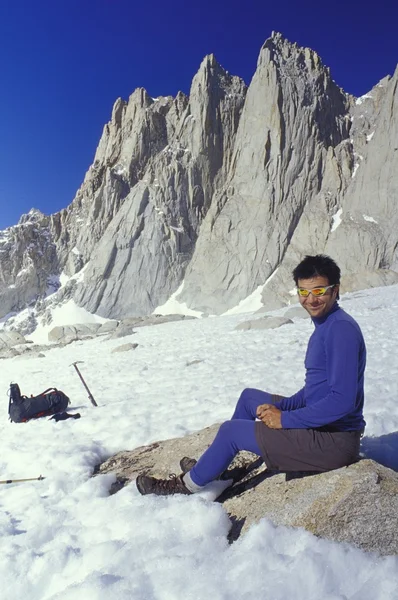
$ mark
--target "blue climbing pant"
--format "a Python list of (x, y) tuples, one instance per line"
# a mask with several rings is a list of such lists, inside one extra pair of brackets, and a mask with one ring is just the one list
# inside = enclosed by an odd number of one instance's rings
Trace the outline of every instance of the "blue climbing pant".
[(255, 428), (256, 410), (259, 405), (272, 402), (272, 394), (255, 389), (248, 388), (243, 391), (238, 401), (232, 418), (222, 424), (212, 444), (204, 453), (190, 472), (191, 479), (196, 485), (203, 486), (215, 479), (227, 468), (238, 452), (244, 450), (252, 452), (260, 456), (261, 452), (255, 437)]

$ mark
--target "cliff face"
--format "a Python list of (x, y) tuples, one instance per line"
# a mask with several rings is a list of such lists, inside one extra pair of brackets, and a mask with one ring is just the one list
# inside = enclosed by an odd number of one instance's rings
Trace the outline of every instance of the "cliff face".
[(75, 219), (76, 208), (84, 215), (85, 231), (79, 232), (75, 240), (65, 243), (63, 223), (59, 224), (60, 240), (67, 250), (72, 243), (82, 249), (83, 263), (88, 262), (84, 282), (77, 291), (76, 300), (90, 311), (113, 317), (121, 317), (127, 314), (149, 314), (159, 304), (164, 302), (179, 286), (193, 253), (202, 223), (211, 204), (215, 189), (224, 183), (232, 156), (233, 145), (247, 88), (239, 78), (228, 75), (218, 64), (213, 56), (208, 56), (203, 62), (193, 81), (189, 98), (179, 93), (176, 98), (150, 98), (144, 90), (136, 90), (126, 104), (119, 100), (115, 104), (111, 123), (106, 126), (96, 154), (95, 161), (67, 218)]
[(325, 227), (325, 219), (337, 202), (336, 195), (344, 177), (336, 167), (335, 173), (328, 163), (336, 162), (335, 151), (349, 136), (350, 122), (348, 118), (349, 99), (332, 81), (328, 70), (323, 65), (315, 52), (292, 45), (277, 34), (266, 42), (261, 51), (256, 72), (249, 88), (236, 137), (232, 163), (228, 175), (228, 181), (211, 207), (201, 231), (193, 259), (189, 267), (182, 296), (187, 303), (203, 309), (221, 311), (233, 306), (259, 286), (264, 284), (282, 262), (294, 234), (311, 199), (318, 205), (322, 187), (328, 178), (329, 194), (323, 194), (324, 213), (316, 225), (316, 230)]
[(28, 231), (33, 231), (39, 252), (29, 251), (30, 235), (23, 223), (4, 232), (0, 245), (1, 310), (4, 314), (45, 293), (48, 276), (62, 271), (71, 276), (85, 270), (74, 292), (77, 303), (103, 316), (114, 317), (149, 314), (180, 288), (178, 299), (193, 309), (213, 313), (225, 312), (262, 285), (263, 304), (271, 309), (291, 301), (291, 268), (306, 254), (323, 251), (335, 257), (342, 268), (346, 290), (398, 281), (397, 190), (398, 130), (397, 71), (392, 78), (387, 77), (361, 99), (352, 98), (337, 86), (315, 52), (290, 43), (275, 32), (261, 49), (255, 74), (248, 90), (241, 79), (229, 75), (211, 55), (204, 59), (187, 96), (150, 98), (144, 89), (136, 89), (127, 102), (117, 99), (110, 122), (105, 127), (93, 162), (70, 207), (50, 217), (38, 216)]
[(59, 267), (56, 249), (50, 230), (50, 218), (33, 208), (27, 215), (23, 215), (17, 225), (0, 232), (0, 318), (12, 312), (18, 312), (39, 298), (56, 289), (56, 276), (59, 271)]

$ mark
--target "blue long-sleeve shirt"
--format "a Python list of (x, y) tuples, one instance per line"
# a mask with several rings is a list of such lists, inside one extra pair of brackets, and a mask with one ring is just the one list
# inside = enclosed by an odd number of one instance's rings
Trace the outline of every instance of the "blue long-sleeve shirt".
[(306, 374), (305, 385), (299, 392), (274, 404), (282, 411), (281, 420), (282, 428), (317, 428), (325, 426), (337, 431), (361, 430), (366, 426), (363, 417), (364, 391), (364, 373), (366, 361), (366, 349), (361, 330), (355, 320), (336, 304), (325, 317), (312, 319), (316, 328), (309, 341), (305, 361)]

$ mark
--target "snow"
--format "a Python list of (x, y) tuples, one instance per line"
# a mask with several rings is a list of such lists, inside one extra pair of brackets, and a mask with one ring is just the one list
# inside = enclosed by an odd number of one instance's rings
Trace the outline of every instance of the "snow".
[(368, 142), (372, 140), (373, 137), (375, 132), (373, 130), (373, 132), (366, 136), (366, 138)]
[(356, 175), (356, 173), (359, 167), (359, 163), (355, 163), (354, 165), (353, 174), (352, 172), (352, 177), (353, 179)]
[(72, 277), (68, 276), (64, 271), (60, 274), (59, 279), (61, 287), (64, 287), (66, 284), (71, 278)]
[(11, 230), (11, 228), (8, 228), (4, 230), (0, 230), (0, 244), (3, 245), (7, 243), (11, 240), (11, 234), (10, 236)]
[[(356, 99), (356, 105), (360, 105), (361, 104), (367, 99), (371, 99), (373, 97), (369, 94), (366, 94)], [(363, 116), (362, 114), (361, 116)]]
[(337, 210), (337, 211), (334, 216), (333, 214), (332, 220), (332, 224), (330, 232), (333, 232), (338, 228), (342, 221), (342, 217), (343, 209), (341, 208)]
[(277, 273), (278, 269), (276, 269), (266, 280), (265, 284), (258, 286), (254, 292), (244, 299), (236, 306), (230, 309), (224, 313), (224, 316), (236, 314), (241, 314), (251, 312), (255, 312), (263, 307), (262, 296), (263, 291), (266, 286), (272, 279)]
[[(398, 597), (398, 557), (380, 557), (349, 546), (320, 539), (303, 530), (276, 526), (264, 518), (233, 545), (227, 544), (228, 517), (222, 505), (193, 496), (166, 497), (140, 496), (133, 483), (111, 497), (107, 493), (114, 478), (112, 474), (90, 478), (95, 465), (116, 452), (191, 432), (230, 417), (241, 390), (248, 386), (290, 394), (303, 385), (305, 345), (314, 328), (309, 320), (297, 319), (291, 325), (272, 330), (235, 331), (236, 325), (248, 316), (233, 315), (171, 323), (137, 329), (135, 335), (119, 340), (88, 340), (45, 351), (45, 358), (16, 357), (2, 361), (0, 388), (4, 395), (11, 381), (18, 381), (23, 393), (34, 394), (54, 385), (71, 397), (70, 412), (80, 412), (82, 419), (56, 422), (45, 419), (18, 425), (7, 421), (7, 402), (5, 396), (0, 421), (2, 447), (0, 480), (44, 476), (45, 480), (0, 486), (0, 575), (2, 600), (208, 600), (245, 600), (252, 597), (276, 600), (389, 600)], [(363, 444), (368, 456), (381, 460), (398, 470), (396, 434), (398, 427), (398, 377), (396, 355), (398, 343), (398, 285), (343, 295), (341, 305), (360, 323), (368, 346), (368, 366), (365, 380), (367, 429)], [(93, 407), (71, 363), (82, 359), (81, 371), (99, 406)], [(132, 340), (140, 345), (134, 352), (111, 354), (113, 348)], [(54, 327), (62, 315), (54, 311)], [(202, 362), (186, 367), (194, 359)]]
[(202, 316), (202, 312), (190, 309), (188, 307), (185, 303), (179, 302), (177, 299), (179, 295), (183, 290), (184, 282), (183, 282), (176, 291), (170, 297), (163, 305), (160, 305), (154, 309), (153, 314), (167, 315), (172, 314), (186, 315), (189, 316), (200, 317)]
[(362, 215), (365, 221), (372, 222), (377, 224), (378, 223), (373, 217), (365, 215)]
[(52, 315), (53, 319), (50, 324), (38, 328), (31, 334), (27, 337), (34, 342), (38, 344), (43, 344), (48, 343), (48, 333), (56, 326), (61, 326), (88, 323), (103, 323), (109, 320), (107, 319), (90, 313), (83, 308), (76, 305), (73, 298), (65, 303), (55, 306), (52, 310)]

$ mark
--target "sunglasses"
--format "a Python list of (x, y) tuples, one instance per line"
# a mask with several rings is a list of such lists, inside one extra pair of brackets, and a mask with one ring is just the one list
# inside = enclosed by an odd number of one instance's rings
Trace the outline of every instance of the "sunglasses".
[(310, 289), (301, 288), (297, 288), (298, 295), (301, 297), (307, 298), (310, 294), (310, 292), (313, 296), (318, 297), (324, 296), (328, 289), (330, 289), (334, 288), (336, 284), (332, 284), (334, 285), (329, 285), (324, 287), (320, 287), (309, 290)]

